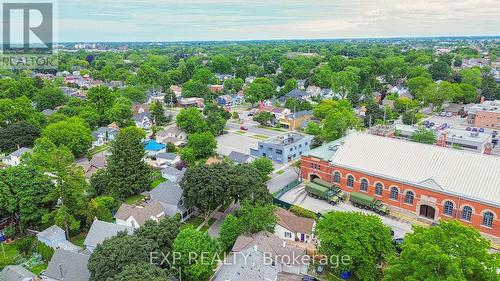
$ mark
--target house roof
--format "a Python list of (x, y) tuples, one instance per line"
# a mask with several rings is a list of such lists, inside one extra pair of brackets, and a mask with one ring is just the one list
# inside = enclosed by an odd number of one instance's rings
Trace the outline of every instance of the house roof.
[[(347, 136), (344, 141), (330, 159), (330, 163), (335, 166), (362, 172), (410, 184), (483, 202), (500, 208), (500, 188), (493, 188), (499, 186), (500, 180), (500, 158), (468, 151), (441, 147), (397, 139), (356, 132)], [(426, 184), (430, 178), (437, 184)]]
[(178, 127), (175, 125), (169, 127), (165, 130), (164, 131), (168, 134), (178, 135), (182, 133), (182, 130)]
[(146, 116), (149, 120), (150, 116), (150, 113), (148, 112), (143, 112), (139, 114), (133, 116), (133, 119), (137, 122), (142, 122)]
[(291, 212), (282, 208), (276, 208), (275, 213), (278, 219), (277, 224), (295, 233), (311, 234), (315, 224), (315, 220), (298, 216)]
[(8, 155), (11, 156), (19, 157), (26, 152), (27, 153), (33, 153), (33, 150), (30, 148), (23, 147), (19, 148), (19, 149), (15, 151)]
[(20, 265), (7, 265), (0, 273), (0, 281), (30, 281), (34, 279), (37, 276)]
[(232, 262), (223, 265), (216, 273), (213, 279), (215, 281), (240, 280), (276, 280), (278, 274), (280, 270), (277, 265), (266, 264), (265, 262), (264, 254), (251, 248), (248, 248), (239, 253), (232, 253), (227, 259)]
[(103, 152), (95, 154), (89, 162), (89, 167), (103, 168), (106, 166), (107, 162), (106, 155), (103, 153), (105, 152)]
[(178, 154), (172, 153), (158, 153), (156, 156), (157, 160), (158, 158), (163, 159), (170, 160), (174, 160), (179, 157)]
[(130, 227), (102, 221), (94, 220), (86, 237), (84, 241), (84, 245), (87, 246), (95, 247), (106, 239), (108, 239), (118, 234), (118, 232), (126, 231), (128, 234), (132, 234), (134, 232), (134, 228)]
[(65, 232), (63, 229), (56, 225), (53, 225), (48, 228), (37, 234), (37, 237), (45, 239), (50, 240), (58, 239), (62, 234), (65, 238)]
[(232, 249), (233, 252), (240, 252), (246, 249), (252, 248), (256, 249), (260, 252), (270, 254), (274, 257), (283, 256), (295, 257), (299, 257), (299, 260), (290, 260), (289, 263), (296, 265), (296, 262), (301, 260), (300, 257), (306, 255), (306, 253), (304, 249), (293, 246), (287, 243), (287, 241), (279, 238), (273, 234), (265, 231), (260, 232), (250, 236), (246, 235), (240, 235), (237, 239)]
[(105, 135), (107, 132), (108, 136), (114, 135), (117, 135), (119, 131), (118, 129), (106, 127), (100, 127), (100, 128), (92, 132), (93, 137), (96, 139), (100, 135)]
[(161, 170), (162, 174), (173, 175), (180, 175), (185, 173), (186, 169), (180, 170), (174, 167), (167, 166), (167, 167)]
[[(88, 261), (90, 256), (84, 254), (66, 250), (60, 249), (56, 249), (54, 254), (51, 260), (48, 265), (47, 269), (41, 275), (57, 280), (88, 281), (90, 277), (90, 273), (87, 267)], [(62, 276), (60, 275), (62, 270)]]
[(157, 201), (153, 200), (143, 207), (139, 206), (134, 206), (127, 204), (123, 203), (115, 215), (115, 218), (123, 220), (127, 220), (128, 218), (133, 217), (141, 227), (147, 221), (151, 219), (151, 217), (159, 217), (163, 216), (164, 210), (163, 206)]
[(305, 96), (307, 96), (309, 95), (305, 92), (298, 89), (295, 89), (289, 92), (290, 93), (285, 94), (285, 97), (290, 98), (301, 99)]
[(180, 200), (182, 197), (182, 191), (181, 187), (177, 184), (169, 181), (162, 183), (155, 188), (151, 191), (150, 192), (151, 199), (155, 200), (172, 205), (177, 205)]
[(234, 151), (232, 151), (228, 156), (228, 158), (232, 160), (234, 162), (240, 164), (247, 163), (248, 159), (249, 161), (250, 156), (246, 154)]

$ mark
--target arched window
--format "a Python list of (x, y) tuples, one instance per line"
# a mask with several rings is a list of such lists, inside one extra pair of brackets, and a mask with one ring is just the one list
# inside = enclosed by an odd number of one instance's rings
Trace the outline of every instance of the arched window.
[(466, 221), (471, 221), (472, 213), (472, 208), (469, 206), (465, 206), (464, 208), (463, 206), (462, 214), (461, 218)]
[(335, 172), (334, 175), (334, 183), (340, 183), (341, 178), (341, 174), (339, 172)]
[(405, 203), (408, 204), (413, 204), (414, 198), (414, 193), (411, 191), (407, 191), (405, 195)]
[(391, 189), (390, 198), (396, 200), (398, 200), (399, 191), (397, 187), (392, 187)]
[(378, 195), (382, 195), (383, 187), (384, 186), (380, 183), (377, 183), (375, 186), (375, 194)]
[(488, 211), (483, 214), (483, 220), (482, 225), (491, 228), (493, 225), (494, 216), (493, 213)]
[(369, 190), (368, 189), (368, 181), (366, 179), (362, 179), (361, 181), (360, 190), (365, 191)]
[(446, 201), (444, 205), (444, 209), (443, 212), (444, 214), (449, 216), (453, 216), (453, 214), (454, 204), (450, 201)]
[(347, 186), (352, 188), (354, 185), (354, 177), (351, 175), (349, 175), (347, 179)]

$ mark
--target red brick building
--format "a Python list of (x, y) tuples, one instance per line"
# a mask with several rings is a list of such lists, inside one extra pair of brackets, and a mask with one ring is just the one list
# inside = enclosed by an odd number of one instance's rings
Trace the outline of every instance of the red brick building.
[(457, 219), (467, 225), (472, 225), (483, 233), (500, 239), (500, 222), (498, 217), (500, 213), (500, 157), (486, 155), (470, 152), (361, 133), (352, 133), (345, 138), (312, 150), (301, 157), (301, 171), (303, 179), (310, 180), (316, 177), (337, 184), (340, 188), (348, 193), (353, 191), (366, 193), (379, 199), (391, 207), (392, 211), (399, 212), (427, 222), (436, 222), (442, 219)]

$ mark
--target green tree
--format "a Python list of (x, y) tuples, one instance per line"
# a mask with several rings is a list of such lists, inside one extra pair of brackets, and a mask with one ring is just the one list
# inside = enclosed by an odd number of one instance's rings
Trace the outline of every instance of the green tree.
[(413, 233), (407, 234), (401, 247), (403, 252), (398, 256), (393, 256), (389, 261), (388, 266), (384, 271), (384, 280), (400, 280), (404, 281), (415, 280), (498, 280), (498, 269), (500, 265), (500, 255), (490, 253), (490, 242), (481, 236), (479, 232), (472, 227), (463, 225), (456, 221), (440, 221), (439, 225), (428, 228), (415, 226)]
[(123, 267), (123, 269), (121, 272), (114, 276), (107, 278), (106, 281), (140, 281), (144, 280), (153, 281), (161, 281), (168, 280), (165, 272), (160, 268), (154, 265), (152, 265), (146, 262), (135, 264), (129, 264)]
[(285, 83), (283, 87), (280, 91), (280, 96), (282, 96), (298, 88), (298, 84), (296, 80), (294, 79), (288, 79)]
[(91, 131), (89, 127), (81, 118), (76, 117), (72, 117), (62, 121), (48, 125), (42, 132), (42, 136), (48, 139), (52, 142), (57, 146), (64, 146), (68, 147), (75, 156), (81, 156), (85, 154), (90, 147), (92, 142), (92, 138)]
[(183, 88), (182, 93), (183, 97), (199, 97), (204, 98), (212, 96), (207, 85), (201, 81), (195, 80), (190, 80), (183, 84)]
[(327, 66), (320, 67), (313, 77), (314, 86), (315, 85), (321, 88), (330, 88), (332, 83), (333, 72), (332, 72), (331, 68)]
[(203, 132), (201, 133), (196, 133), (190, 134), (188, 140), (187, 147), (192, 149), (194, 154), (196, 158), (203, 158), (208, 157), (214, 155), (215, 150), (217, 146), (217, 142), (216, 142), (215, 138), (211, 132)]
[(132, 105), (133, 105), (132, 101), (127, 98), (123, 97), (118, 97), (114, 102), (112, 106), (107, 113), (107, 120), (114, 122), (116, 122), (119, 127), (122, 128), (129, 126), (133, 124), (132, 119), (133, 114), (132, 109)]
[(424, 90), (428, 85), (433, 83), (432, 79), (425, 77), (418, 76), (420, 77), (415, 77), (408, 80), (407, 83), (408, 87), (410, 91), (417, 99), (422, 100), (422, 98)]
[(67, 98), (62, 91), (62, 90), (56, 87), (48, 86), (50, 87), (45, 87), (40, 90), (35, 96), (34, 101), (35, 101), (37, 110), (41, 111), (45, 109), (53, 109), (64, 104), (67, 100)]
[(245, 95), (245, 100), (250, 103), (254, 104), (260, 101), (273, 97), (276, 93), (275, 87), (271, 81), (267, 78), (257, 78), (246, 88), (244, 93)]
[(160, 126), (161, 126), (167, 123), (168, 119), (166, 115), (165, 114), (165, 109), (163, 103), (156, 101), (151, 106), (150, 110), (153, 121), (154, 121), (155, 125)]
[(411, 139), (414, 141), (427, 144), (435, 144), (436, 142), (436, 137), (435, 133), (431, 131), (424, 128), (420, 128), (411, 135)]
[(96, 218), (102, 221), (113, 222), (113, 213), (117, 208), (117, 204), (116, 200), (112, 197), (108, 196), (99, 196), (91, 199), (88, 205), (87, 218), (87, 225), (91, 225), (94, 219)]
[(242, 233), (253, 234), (262, 231), (266, 231), (273, 232), (277, 221), (277, 218), (274, 212), (275, 208), (272, 204), (260, 205), (256, 205), (245, 202), (242, 207), (237, 213), (241, 228)]
[(5, 128), (0, 127), (0, 150), (3, 151), (8, 152), (16, 150), (21, 147), (32, 147), (35, 141), (40, 135), (40, 130), (35, 126), (31, 124), (24, 121), (19, 122), (7, 125)]
[(182, 109), (177, 116), (176, 119), (177, 126), (182, 130), (189, 134), (201, 132), (205, 131), (207, 126), (206, 122), (203, 117), (200, 111), (195, 108), (191, 107), (190, 108)]
[(253, 116), (252, 120), (259, 123), (263, 126), (267, 125), (267, 124), (273, 120), (274, 120), (274, 116), (272, 113), (264, 111)]
[(482, 74), (480, 69), (478, 68), (472, 68), (468, 69), (463, 69), (460, 71), (461, 79), (462, 77), (462, 82), (468, 84), (472, 85), (477, 88), (481, 87), (482, 81)]
[(206, 232), (201, 232), (194, 229), (190, 226), (189, 226), (182, 229), (174, 241), (173, 249), (175, 253), (180, 253), (180, 258), (175, 260), (174, 266), (182, 270), (182, 279), (195, 281), (202, 280), (207, 280), (212, 276), (216, 263), (215, 264), (216, 259), (214, 258), (219, 250), (216, 241), (211, 238)]
[(316, 136), (321, 134), (321, 130), (322, 130), (318, 123), (314, 122), (308, 122), (306, 129), (305, 127), (305, 132), (308, 134)]
[(107, 119), (108, 116), (107, 113), (113, 105), (116, 96), (108, 87), (104, 86), (100, 86), (98, 87), (94, 87), (90, 89), (87, 93), (87, 99), (100, 116), (99, 125), (106, 125), (109, 123)]
[(219, 239), (224, 249), (230, 249), (234, 244), (237, 238), (241, 233), (241, 226), (239, 221), (236, 217), (231, 214), (230, 214), (225, 217), (225, 218), (220, 228), (220, 235), (219, 233), (220, 238)]
[(175, 94), (175, 93), (170, 90), (167, 90), (164, 97), (164, 101), (165, 105), (172, 107), (173, 106), (176, 104), (177, 104), (177, 98)]
[(494, 77), (490, 74), (485, 76), (481, 84), (482, 96), (484, 96), (486, 100), (491, 100), (500, 99), (500, 88), (495, 81)]
[(268, 179), (273, 170), (274, 170), (272, 161), (269, 159), (265, 157), (261, 157), (257, 159), (255, 159), (252, 163), (252, 165), (259, 171), (263, 178), (264, 179)]
[(411, 111), (406, 112), (402, 114), (402, 120), (403, 124), (408, 125), (413, 125), (419, 121), (415, 112), (416, 111), (411, 110)]
[(241, 90), (242, 90), (244, 84), (244, 80), (240, 78), (237, 78), (233, 79), (228, 79), (224, 81), (224, 88), (227, 92), (232, 93), (236, 93)]
[(179, 154), (180, 154), (181, 160), (185, 162), (190, 166), (194, 165), (196, 161), (196, 157), (192, 148), (188, 147), (183, 147), (185, 148), (182, 148)]
[(341, 263), (338, 268), (331, 268), (336, 272), (353, 272), (355, 276), (358, 280), (376, 280), (378, 273), (377, 267), (381, 265), (386, 258), (393, 250), (390, 228), (384, 225), (379, 217), (356, 212), (334, 212), (327, 213), (318, 223), (316, 229), (316, 234), (321, 243), (319, 247), (319, 252), (329, 257), (334, 256), (348, 256), (350, 261)]
[(232, 67), (231, 62), (229, 58), (223, 55), (215, 55), (209, 64), (213, 72), (222, 74), (231, 73), (231, 69)]
[[(137, 236), (155, 241), (158, 245), (160, 251), (166, 254), (171, 252), (173, 248), (174, 241), (178, 234), (181, 227), (180, 214), (172, 217), (166, 217), (162, 219), (158, 222), (151, 220), (146, 221), (146, 223), (135, 232)], [(166, 266), (166, 264), (162, 266)]]
[(450, 65), (445, 62), (441, 60), (439, 60), (435, 62), (429, 67), (429, 71), (431, 74), (433, 79), (436, 80), (446, 80), (451, 77), (452, 71)]
[(353, 98), (357, 93), (358, 89), (359, 77), (357, 74), (352, 71), (342, 71), (333, 74), (331, 86), (332, 90), (340, 95), (342, 99), (348, 98), (354, 104), (358, 102), (357, 98)]
[(104, 170), (102, 180), (106, 180), (105, 185), (107, 186), (106, 193), (117, 199), (124, 199), (129, 196), (144, 191), (150, 186), (151, 178), (151, 171), (149, 166), (144, 161), (145, 150), (142, 141), (145, 136), (144, 132), (140, 129), (135, 127), (128, 127), (121, 130), (116, 139), (112, 144), (110, 149), (112, 154), (107, 158), (107, 166)]
[(150, 253), (158, 251), (158, 244), (153, 240), (133, 235), (128, 235), (124, 232), (120, 232), (114, 237), (110, 239), (106, 239), (102, 244), (99, 244), (93, 252), (89, 259), (88, 266), (90, 273), (90, 280), (95, 281), (108, 281), (108, 279), (118, 275), (126, 266), (135, 264), (148, 263), (150, 260)]

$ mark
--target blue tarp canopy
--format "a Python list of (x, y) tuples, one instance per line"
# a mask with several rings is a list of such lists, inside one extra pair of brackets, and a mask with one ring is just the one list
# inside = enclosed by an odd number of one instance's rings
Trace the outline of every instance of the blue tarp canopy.
[(145, 143), (145, 150), (152, 151), (159, 151), (165, 148), (166, 146), (163, 144), (156, 142), (158, 141), (152, 140), (150, 140)]

